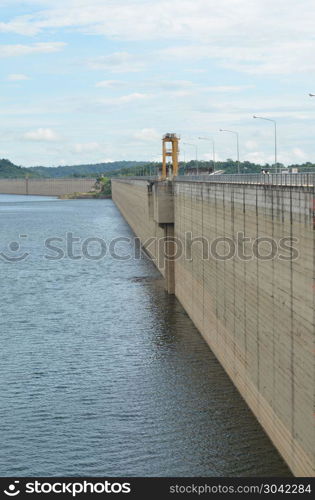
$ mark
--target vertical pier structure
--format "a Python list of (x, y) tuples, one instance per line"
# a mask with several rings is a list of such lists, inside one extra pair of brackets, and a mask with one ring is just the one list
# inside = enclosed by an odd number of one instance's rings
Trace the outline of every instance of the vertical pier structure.
[[(178, 175), (178, 171), (179, 143), (180, 138), (174, 133), (167, 133), (163, 136), (162, 143), (163, 158), (162, 165), (162, 175), (161, 177), (163, 181), (167, 178), (171, 179)], [(168, 169), (167, 162), (168, 157), (171, 157), (171, 165)], [(171, 145), (171, 149), (168, 149), (167, 145)]]

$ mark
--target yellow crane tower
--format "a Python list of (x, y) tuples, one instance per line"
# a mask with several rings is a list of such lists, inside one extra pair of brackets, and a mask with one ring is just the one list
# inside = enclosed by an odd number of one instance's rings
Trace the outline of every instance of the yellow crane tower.
[[(179, 146), (179, 142), (180, 138), (174, 133), (168, 133), (163, 136), (162, 142), (163, 144), (163, 155), (162, 170), (162, 174), (161, 179), (164, 180), (168, 177), (172, 178), (178, 175), (178, 168)], [(167, 170), (167, 157), (171, 157), (172, 161), (171, 166), (168, 167), (168, 173)], [(171, 148), (169, 150), (167, 147), (168, 144), (171, 144)]]

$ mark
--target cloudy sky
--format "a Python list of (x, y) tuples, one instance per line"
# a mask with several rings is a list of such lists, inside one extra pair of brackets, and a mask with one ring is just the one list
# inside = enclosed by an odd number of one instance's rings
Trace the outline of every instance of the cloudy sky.
[[(315, 0), (7, 0), (0, 0), (0, 156), (25, 166), (71, 164), (127, 159), (155, 160), (159, 158), (162, 133), (178, 132), (183, 142), (198, 143), (199, 159), (211, 158), (211, 142), (198, 140), (199, 136), (214, 138), (219, 159), (236, 158), (235, 135), (219, 132), (220, 128), (239, 131), (241, 160), (273, 162), (273, 123), (252, 118), (253, 114), (275, 119), (278, 125), (279, 161), (285, 163), (315, 161), (315, 99), (308, 96), (309, 92), (315, 92)], [(181, 145), (182, 155), (189, 159), (195, 156), (194, 147)]]

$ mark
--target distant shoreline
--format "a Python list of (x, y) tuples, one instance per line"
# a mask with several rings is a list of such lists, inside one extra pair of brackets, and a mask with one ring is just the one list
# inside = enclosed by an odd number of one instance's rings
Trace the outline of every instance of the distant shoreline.
[(84, 199), (110, 199), (113, 197), (110, 195), (105, 195), (97, 193), (72, 193), (74, 194), (69, 194), (59, 195), (58, 198), (61, 199), (65, 200)]

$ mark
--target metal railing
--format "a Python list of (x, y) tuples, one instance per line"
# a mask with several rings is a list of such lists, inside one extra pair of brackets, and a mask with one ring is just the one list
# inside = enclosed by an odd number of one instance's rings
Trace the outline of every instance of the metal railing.
[[(247, 174), (235, 174), (193, 175), (181, 175), (174, 178), (175, 182), (201, 182), (218, 183), (241, 184), (264, 185), (287, 186), (292, 186), (315, 187), (315, 173), (300, 173)], [(127, 176), (125, 177), (115, 177), (112, 179), (125, 181), (126, 180), (141, 180), (154, 181), (160, 178), (157, 176)]]
[(111, 180), (126, 181), (130, 180), (155, 181), (159, 179), (159, 176), (147, 176), (143, 175), (145, 176), (119, 176), (111, 177)]
[(187, 182), (191, 181), (198, 182), (205, 182), (239, 184), (275, 185), (280, 186), (298, 186), (315, 187), (315, 173), (275, 173), (273, 174), (221, 174), (215, 175), (181, 176), (176, 177), (176, 182)]

